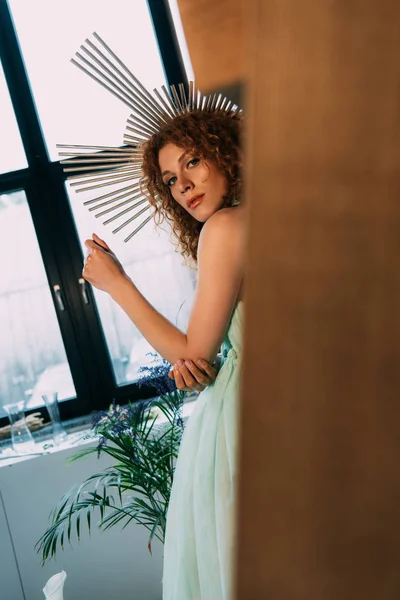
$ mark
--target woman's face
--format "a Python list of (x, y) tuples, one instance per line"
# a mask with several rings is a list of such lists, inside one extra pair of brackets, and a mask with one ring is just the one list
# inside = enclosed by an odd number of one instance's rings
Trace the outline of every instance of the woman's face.
[(213, 162), (207, 162), (197, 157), (195, 152), (189, 152), (169, 142), (159, 152), (159, 164), (164, 184), (170, 189), (173, 199), (198, 221), (204, 222), (219, 209), (228, 190), (228, 183), (226, 178)]

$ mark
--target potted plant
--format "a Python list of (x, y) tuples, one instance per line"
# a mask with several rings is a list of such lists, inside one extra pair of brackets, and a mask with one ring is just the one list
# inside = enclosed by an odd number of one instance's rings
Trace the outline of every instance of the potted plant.
[(151, 553), (152, 539), (157, 538), (163, 543), (165, 535), (166, 517), (176, 461), (184, 427), (182, 408), (185, 393), (177, 390), (173, 381), (168, 378), (169, 363), (157, 361), (157, 366), (142, 368), (148, 374), (140, 380), (141, 384), (150, 380), (160, 394), (155, 400), (139, 402), (122, 407), (112, 404), (107, 412), (95, 413), (93, 425), (94, 432), (98, 439), (97, 445), (81, 451), (70, 460), (73, 462), (94, 453), (108, 455), (115, 461), (113, 465), (90, 476), (83, 482), (66, 493), (50, 515), (51, 523), (36, 545), (37, 551), (42, 553), (42, 563), (55, 556), (58, 549), (63, 549), (66, 542), (70, 543), (74, 536), (79, 540), (83, 526), (91, 530), (93, 516), (97, 516), (96, 526), (104, 531), (120, 523), (124, 528), (132, 522), (142, 525), (149, 531), (148, 548)]

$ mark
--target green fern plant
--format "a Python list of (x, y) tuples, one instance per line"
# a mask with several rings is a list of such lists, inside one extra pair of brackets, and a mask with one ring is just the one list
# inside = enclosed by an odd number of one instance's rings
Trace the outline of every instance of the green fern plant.
[(72, 458), (73, 462), (94, 453), (107, 455), (116, 461), (113, 465), (91, 476), (65, 494), (50, 516), (50, 525), (35, 546), (37, 551), (42, 554), (42, 563), (55, 556), (58, 549), (63, 549), (66, 542), (70, 543), (74, 536), (79, 540), (84, 526), (91, 532), (93, 515), (97, 516), (96, 526), (104, 531), (120, 523), (124, 528), (132, 522), (142, 525), (149, 531), (148, 548), (151, 554), (152, 539), (156, 538), (163, 543), (165, 538), (166, 516), (174, 474), (175, 464), (184, 428), (181, 412), (185, 394), (177, 389), (163, 394), (159, 399), (121, 407), (113, 405), (107, 413), (99, 413), (94, 426), (94, 431), (99, 437), (98, 445), (82, 451)]

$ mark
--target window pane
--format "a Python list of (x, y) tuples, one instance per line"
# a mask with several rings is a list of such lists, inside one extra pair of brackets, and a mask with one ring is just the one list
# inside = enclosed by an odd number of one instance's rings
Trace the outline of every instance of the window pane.
[(11, 101), (1, 62), (0, 63), (0, 130), (1, 134), (0, 155), (0, 174), (28, 167), (17, 123)]
[(24, 400), (28, 409), (43, 405), (41, 394), (47, 391), (58, 391), (61, 401), (76, 396), (63, 344), (51, 295), (25, 194), (22, 190), (14, 193), (0, 195), (0, 238), (3, 249), (3, 258), (0, 264), (0, 329), (1, 333), (0, 354), (0, 411), (3, 416), (2, 406)]
[(19, 0), (9, 0), (49, 153), (52, 160), (58, 160), (57, 144), (118, 145), (122, 143), (126, 120), (129, 115), (129, 108), (72, 64), (70, 60), (83, 42), (93, 31), (97, 32), (135, 73), (143, 84), (151, 88), (162, 85), (165, 80), (146, 0), (102, 2), (95, 0), (70, 0), (64, 3), (51, 0), (37, 0), (30, 2)]
[(190, 81), (195, 79), (193, 69), (187, 44), (182, 23), (178, 4), (178, 0), (169, 0), (169, 5), (173, 21), (174, 26), (176, 33), (184, 66), (186, 72), (187, 78)]
[[(74, 188), (70, 189), (67, 183), (71, 206), (84, 254), (86, 254), (85, 240), (95, 232), (108, 243), (123, 265), (126, 271), (140, 291), (157, 310), (182, 330), (186, 330), (187, 323), (194, 291), (196, 272), (182, 265), (183, 260), (170, 240), (170, 231), (165, 223), (162, 229), (154, 226), (153, 222), (148, 223), (130, 242), (124, 244), (123, 235), (112, 235), (110, 227), (103, 227), (100, 221), (83, 206), (83, 202), (94, 196), (96, 191), (77, 194)], [(139, 369), (153, 361), (147, 354), (154, 351), (123, 311), (106, 293), (94, 289), (95, 297), (118, 385), (135, 381), (141, 376)], [(111, 186), (107, 192), (112, 190)]]

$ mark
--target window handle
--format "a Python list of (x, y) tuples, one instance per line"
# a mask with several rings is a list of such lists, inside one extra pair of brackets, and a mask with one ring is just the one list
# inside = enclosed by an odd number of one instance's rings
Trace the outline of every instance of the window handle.
[(86, 285), (86, 282), (84, 278), (80, 278), (78, 281), (78, 283), (80, 287), (80, 289), (83, 301), (86, 304), (90, 304), (90, 301)]
[(53, 286), (53, 289), (57, 305), (60, 312), (66, 311), (65, 310), (65, 306), (61, 289), (60, 285), (57, 284)]

